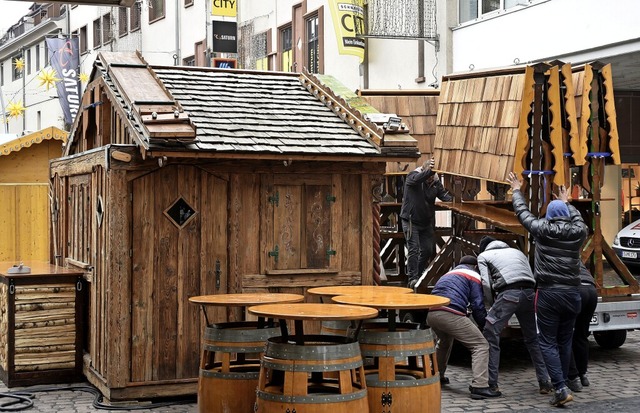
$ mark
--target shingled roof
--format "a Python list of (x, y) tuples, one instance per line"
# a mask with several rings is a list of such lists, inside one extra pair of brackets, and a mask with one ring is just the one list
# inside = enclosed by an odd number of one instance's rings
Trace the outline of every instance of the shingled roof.
[(98, 55), (92, 78), (104, 82), (126, 114), (136, 141), (146, 153), (188, 152), (242, 154), (272, 157), (332, 155), (336, 157), (364, 157), (371, 160), (385, 160), (389, 158), (414, 159), (419, 156), (417, 144), (414, 139), (405, 140), (400, 144), (390, 139), (385, 143), (384, 130), (371, 122), (314, 75), (295, 73), (228, 70), (198, 67), (151, 67), (138, 55), (106, 52)]

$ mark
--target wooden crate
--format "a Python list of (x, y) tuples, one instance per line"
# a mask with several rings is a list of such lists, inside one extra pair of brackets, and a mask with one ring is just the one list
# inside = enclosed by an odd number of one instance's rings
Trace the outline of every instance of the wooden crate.
[(44, 263), (24, 263), (32, 269), (31, 274), (8, 274), (7, 270), (15, 263), (9, 262), (0, 262), (0, 377), (8, 387), (42, 384), (54, 384), (82, 380), (82, 281), (83, 273)]

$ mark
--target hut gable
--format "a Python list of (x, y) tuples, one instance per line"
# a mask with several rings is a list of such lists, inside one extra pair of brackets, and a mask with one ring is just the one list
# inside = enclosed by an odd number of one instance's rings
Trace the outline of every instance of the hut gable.
[[(314, 76), (307, 73), (303, 74), (230, 70), (190, 67), (149, 67), (139, 55), (116, 53), (101, 53), (96, 60), (92, 83), (83, 97), (83, 109), (74, 126), (74, 143), (70, 145), (66, 154), (77, 153), (100, 145), (79, 143), (91, 135), (91, 129), (110, 132), (112, 139), (101, 138), (102, 144), (113, 143), (138, 144), (144, 156), (189, 156), (188, 152), (198, 152), (207, 157), (249, 156), (259, 154), (263, 158), (280, 159), (322, 155), (340, 157), (366, 157), (377, 162), (383, 157), (417, 158), (418, 150), (415, 140), (410, 139), (399, 146), (391, 142), (385, 146), (384, 130), (368, 120)], [(99, 92), (90, 93), (96, 88), (103, 91), (118, 118), (112, 131), (92, 125), (101, 121), (90, 110), (104, 103), (104, 99), (98, 99)]]

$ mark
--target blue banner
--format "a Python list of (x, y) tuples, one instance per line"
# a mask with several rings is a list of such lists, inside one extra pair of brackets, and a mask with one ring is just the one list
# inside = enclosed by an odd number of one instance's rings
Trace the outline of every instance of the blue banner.
[(56, 82), (56, 86), (61, 107), (63, 111), (65, 119), (65, 123), (72, 124), (80, 106), (80, 91), (81, 91), (79, 79), (79, 43), (77, 38), (47, 38), (46, 41), (49, 53), (49, 60), (51, 65), (60, 81)]

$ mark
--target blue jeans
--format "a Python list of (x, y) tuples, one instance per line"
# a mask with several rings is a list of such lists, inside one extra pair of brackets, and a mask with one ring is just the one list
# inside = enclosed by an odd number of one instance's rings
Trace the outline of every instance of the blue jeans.
[(577, 286), (573, 288), (555, 288), (538, 289), (536, 296), (536, 309), (539, 345), (549, 374), (553, 385), (556, 390), (566, 386), (566, 381), (568, 377), (572, 346), (573, 331), (576, 318), (581, 308), (581, 297)]
[(435, 233), (434, 226), (425, 226), (419, 225), (402, 218), (402, 224), (405, 241), (408, 250), (407, 259), (407, 273), (408, 283), (414, 280), (418, 280), (428, 265), (428, 261), (432, 258), (435, 253)]
[(500, 334), (507, 325), (513, 314), (515, 314), (519, 322), (525, 344), (532, 360), (535, 368), (538, 381), (547, 381), (549, 377), (545, 363), (538, 342), (534, 308), (535, 292), (534, 287), (528, 288), (506, 290), (498, 294), (487, 315), (483, 334), (489, 345), (489, 386), (498, 385), (498, 377), (500, 358)]

